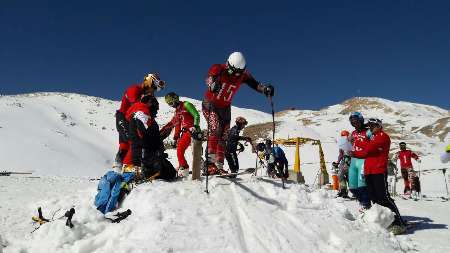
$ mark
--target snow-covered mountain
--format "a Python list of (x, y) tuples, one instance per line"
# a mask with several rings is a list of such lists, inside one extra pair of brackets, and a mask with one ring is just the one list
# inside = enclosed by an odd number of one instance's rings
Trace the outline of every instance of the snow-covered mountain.
[[(285, 252), (448, 252), (450, 248), (448, 227), (450, 223), (448, 202), (441, 201), (446, 191), (441, 170), (421, 177), (423, 193), (429, 196), (418, 202), (396, 198), (400, 210), (406, 219), (416, 225), (404, 235), (394, 237), (385, 230), (393, 214), (377, 205), (361, 216), (356, 202), (335, 198), (335, 192), (315, 188), (318, 169), (318, 154), (316, 146), (301, 146), (300, 154), (306, 185), (289, 182), (283, 190), (279, 181), (268, 178), (260, 169), (257, 176), (243, 175), (232, 181), (216, 177), (209, 179), (210, 194), (204, 193), (204, 181), (180, 180), (173, 182), (155, 182), (136, 186), (122, 204), (122, 208), (132, 210), (132, 215), (120, 224), (111, 224), (95, 209), (93, 202), (98, 182), (83, 178), (100, 176), (111, 166), (117, 147), (114, 113), (120, 102), (76, 94), (56, 93), (37, 93), (13, 96), (0, 96), (0, 170), (23, 171), (34, 171), (40, 178), (18, 176), (0, 177), (0, 253), (23, 252)], [(355, 98), (319, 111), (291, 110), (276, 113), (276, 138), (308, 137), (322, 140), (326, 161), (335, 161), (337, 153), (336, 139), (341, 129), (349, 129), (348, 116), (351, 111), (359, 110), (367, 117), (375, 116), (382, 118), (395, 143), (401, 138), (425, 156), (422, 168), (442, 167), (437, 158), (449, 136), (448, 111), (436, 107), (374, 98)], [(271, 135), (272, 116), (255, 110), (232, 107), (232, 117), (245, 116), (250, 124), (245, 133), (259, 139)], [(44, 217), (56, 216), (55, 221), (44, 225), (34, 233), (30, 217), (35, 214), (38, 206), (43, 207)], [(241, 168), (255, 166), (255, 155), (247, 148), (239, 157)], [(173, 111), (160, 99), (158, 122), (162, 125), (170, 119)], [(73, 229), (66, 227), (63, 219), (56, 219), (74, 205), (76, 209)], [(284, 147), (291, 165), (294, 157), (294, 147)], [(170, 160), (176, 165), (175, 150), (168, 150)], [(187, 98), (200, 110), (200, 101)], [(399, 181), (397, 190), (404, 186)], [(206, 127), (202, 117), (202, 128)]]
[[(0, 170), (23, 171), (33, 171), (37, 174), (85, 176), (98, 176), (111, 166), (117, 147), (117, 133), (115, 129), (115, 111), (119, 106), (119, 102), (85, 95), (62, 93), (34, 93), (12, 96), (0, 96), (0, 152), (5, 158), (0, 161)], [(379, 98), (353, 98), (336, 105), (331, 106), (318, 111), (304, 110), (288, 110), (276, 113), (276, 138), (301, 137), (308, 137), (322, 140), (327, 161), (333, 161), (336, 156), (336, 139), (342, 129), (351, 129), (347, 116), (353, 111), (360, 111), (367, 117), (382, 117), (385, 128), (390, 134), (393, 140), (392, 151), (397, 149), (397, 143), (401, 140), (406, 141), (412, 149), (425, 156), (424, 162), (431, 167), (437, 166), (438, 156), (450, 137), (450, 112), (439, 107), (405, 102), (395, 102)], [(243, 115), (250, 123), (244, 133), (256, 138), (271, 136), (271, 115), (254, 110), (232, 107), (232, 118)], [(163, 126), (171, 118), (173, 110), (160, 99), (160, 109), (157, 121)], [(316, 147), (305, 147), (302, 151), (303, 162), (316, 162)], [(201, 101), (183, 98), (190, 101), (201, 111)], [(206, 128), (205, 121), (201, 118), (202, 128)]]
[[(347, 100), (340, 104), (327, 107), (318, 111), (290, 109), (276, 113), (277, 129), (277, 138), (285, 138), (297, 136), (319, 138), (323, 141), (325, 146), (335, 146), (336, 138), (343, 129), (352, 130), (348, 118), (351, 112), (358, 111), (362, 113), (366, 119), (373, 117), (382, 118), (385, 131), (389, 133), (392, 141), (391, 150), (392, 153), (398, 150), (398, 142), (405, 141), (408, 145), (408, 147), (426, 158), (424, 160), (426, 166), (431, 167), (440, 166), (439, 155), (450, 141), (450, 111), (434, 106), (420, 104), (407, 102), (396, 102), (379, 98), (358, 97)], [(271, 136), (271, 124), (261, 124), (252, 126), (247, 129), (248, 134), (255, 136)], [(335, 153), (330, 149), (330, 153)]]
[[(100, 98), (76, 94), (60, 93), (35, 93), (11, 96), (0, 96), (0, 152), (3, 158), (0, 162), (0, 170), (17, 171), (34, 171), (35, 174), (84, 176), (101, 176), (105, 170), (111, 167), (117, 148), (117, 134), (115, 126), (115, 112), (119, 107), (119, 102)], [(270, 120), (270, 115), (250, 109), (242, 109), (233, 107), (233, 117), (244, 114), (252, 125)], [(173, 110), (160, 98), (160, 110), (158, 116), (158, 123), (162, 125), (169, 121), (173, 114)], [(202, 102), (196, 100), (186, 99), (192, 102), (200, 111)], [(202, 128), (207, 127), (202, 119)]]

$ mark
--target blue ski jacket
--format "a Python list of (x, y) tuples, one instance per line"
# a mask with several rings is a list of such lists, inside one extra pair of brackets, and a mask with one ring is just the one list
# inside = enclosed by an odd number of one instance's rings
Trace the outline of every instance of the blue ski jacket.
[(98, 192), (95, 197), (95, 201), (94, 203), (98, 210), (104, 214), (112, 211), (117, 207), (119, 195), (122, 187), (122, 183), (127, 183), (131, 181), (134, 177), (134, 173), (125, 173), (121, 174), (113, 171), (109, 171), (100, 179), (98, 186)]

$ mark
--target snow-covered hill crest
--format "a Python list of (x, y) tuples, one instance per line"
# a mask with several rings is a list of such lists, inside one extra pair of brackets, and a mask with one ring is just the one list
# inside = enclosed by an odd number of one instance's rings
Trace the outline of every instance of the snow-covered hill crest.
[[(84, 176), (98, 176), (103, 174), (105, 170), (111, 166), (116, 152), (118, 139), (115, 124), (115, 113), (119, 106), (119, 102), (95, 97), (77, 94), (47, 92), (45, 93), (35, 93), (10, 96), (0, 96), (0, 138), (3, 142), (0, 146), (0, 152), (5, 159), (0, 160), (0, 170), (17, 171), (33, 171), (38, 174)], [(248, 118), (250, 124), (265, 122), (270, 120), (270, 115), (259, 111), (233, 107), (232, 116), (242, 115)], [(163, 99), (159, 97), (160, 109), (157, 120), (160, 125), (167, 123), (173, 115), (173, 109), (166, 104)], [(191, 101), (201, 112), (201, 102), (197, 100), (182, 98)], [(202, 117), (201, 126), (205, 128), (205, 122)]]
[[(95, 97), (77, 94), (47, 92), (5, 96), (0, 96), (0, 137), (2, 141), (0, 152), (8, 158), (0, 162), (0, 170), (27, 171), (34, 171), (39, 174), (85, 176), (98, 176), (111, 166), (117, 146), (117, 134), (115, 128), (115, 112), (119, 106), (119, 102)], [(450, 121), (450, 112), (439, 107), (403, 102), (395, 102), (379, 98), (354, 98), (318, 111), (304, 110), (289, 110), (276, 113), (277, 139), (297, 136), (321, 139), (323, 143), (327, 160), (334, 159), (336, 152), (336, 138), (342, 129), (349, 129), (348, 116), (351, 111), (360, 111), (367, 117), (378, 117), (383, 119), (385, 128), (393, 139), (392, 150), (396, 149), (396, 143), (400, 140), (404, 140), (414, 149), (425, 155), (430, 156), (429, 161), (434, 160), (438, 153), (449, 139)], [(271, 115), (254, 110), (232, 107), (232, 118), (243, 115), (249, 122), (249, 126), (245, 133), (258, 138), (272, 135)], [(161, 126), (170, 120), (173, 110), (160, 98), (160, 110), (158, 116), (158, 121)], [(201, 102), (193, 99), (181, 98), (192, 102), (201, 111)], [(200, 124), (206, 128), (203, 116)], [(307, 152), (306, 155), (312, 154), (316, 151)]]

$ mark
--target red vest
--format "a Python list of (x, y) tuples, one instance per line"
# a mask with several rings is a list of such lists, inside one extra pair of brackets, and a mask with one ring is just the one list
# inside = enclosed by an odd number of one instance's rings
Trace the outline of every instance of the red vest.
[(151, 120), (150, 119), (150, 111), (148, 105), (140, 102), (136, 102), (138, 103), (134, 103), (127, 111), (125, 116), (127, 121), (130, 121), (133, 114), (139, 111), (143, 112), (143, 113), (149, 117), (149, 121), (146, 123), (150, 124)]
[(351, 135), (353, 140), (352, 147), (353, 156), (357, 158), (364, 158), (363, 156), (363, 152), (367, 145), (369, 141), (369, 139), (366, 135), (367, 130), (365, 129), (364, 129), (360, 132), (359, 132), (356, 130), (353, 131)]

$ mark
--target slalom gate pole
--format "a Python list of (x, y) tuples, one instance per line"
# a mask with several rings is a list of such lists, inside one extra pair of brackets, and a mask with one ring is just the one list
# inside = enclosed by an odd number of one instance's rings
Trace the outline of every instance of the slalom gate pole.
[(419, 163), (418, 168), (418, 176), (419, 186), (420, 192), (417, 194), (419, 194), (419, 198), (422, 199), (422, 193), (421, 189), (422, 190), (421, 175), (421, 163)]
[(442, 169), (443, 174), (446, 188), (447, 198), (449, 197), (448, 185), (447, 182), (446, 173), (446, 169)]
[(257, 176), (258, 164), (258, 154), (256, 151), (255, 169), (254, 176)]

